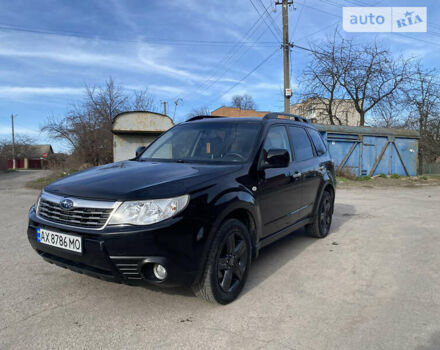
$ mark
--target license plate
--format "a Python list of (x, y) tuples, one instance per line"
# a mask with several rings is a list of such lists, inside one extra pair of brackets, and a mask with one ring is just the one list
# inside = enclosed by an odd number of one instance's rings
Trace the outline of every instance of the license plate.
[(36, 231), (37, 242), (44, 244), (75, 252), (82, 253), (82, 242), (81, 237), (48, 230), (40, 228), (37, 228)]

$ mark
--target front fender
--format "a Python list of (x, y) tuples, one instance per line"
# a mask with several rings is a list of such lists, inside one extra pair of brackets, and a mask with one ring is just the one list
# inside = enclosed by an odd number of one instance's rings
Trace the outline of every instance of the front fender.
[(262, 230), (262, 221), (260, 211), (254, 196), (246, 190), (242, 189), (235, 191), (231, 191), (223, 194), (216, 198), (213, 204), (214, 211), (213, 215), (214, 219), (212, 228), (216, 230), (225, 219), (232, 213), (237, 210), (246, 210), (252, 219), (255, 226), (255, 232), (251, 232), (254, 236), (253, 238), (256, 242), (260, 238)]
[[(246, 211), (253, 223), (254, 228), (251, 233), (251, 238), (253, 242), (253, 248), (255, 248), (262, 231), (262, 222), (260, 213), (255, 198), (246, 188), (231, 190), (218, 195), (208, 204), (210, 208), (210, 222), (207, 227), (205, 241), (199, 270), (200, 272), (204, 271), (204, 267), (208, 255), (211, 249), (212, 242), (217, 231), (223, 222), (235, 212), (239, 210), (242, 211)], [(198, 281), (201, 277), (200, 273), (196, 278)]]

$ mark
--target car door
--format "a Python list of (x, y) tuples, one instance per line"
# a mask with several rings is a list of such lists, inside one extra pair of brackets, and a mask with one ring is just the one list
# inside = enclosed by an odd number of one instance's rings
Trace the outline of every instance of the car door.
[(296, 222), (312, 214), (313, 208), (320, 182), (320, 177), (318, 172), (319, 164), (310, 139), (305, 129), (299, 126), (289, 126), (288, 131), (293, 150), (294, 160), (292, 166), (293, 175), (292, 176), (300, 180), (296, 190), (297, 201), (297, 207), (296, 211), (293, 215)]
[(262, 154), (260, 155), (259, 188), (257, 198), (261, 213), (263, 224), (263, 237), (281, 230), (286, 227), (292, 224), (292, 218), (290, 213), (296, 210), (297, 205), (294, 187), (297, 181), (292, 178), (291, 162), (289, 166), (284, 168), (269, 168), (265, 169), (261, 166), (264, 164), (264, 154), (271, 149), (285, 149), (289, 152), (290, 160), (292, 160), (292, 152), (286, 127), (282, 125), (272, 125), (268, 131), (263, 146)]

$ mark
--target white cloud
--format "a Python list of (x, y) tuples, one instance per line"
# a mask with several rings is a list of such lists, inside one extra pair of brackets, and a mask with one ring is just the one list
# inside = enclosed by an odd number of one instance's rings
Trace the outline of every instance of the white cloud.
[[(15, 134), (19, 134), (33, 136), (39, 136), (41, 132), (37, 129), (26, 128), (18, 126), (14, 128)], [(4, 125), (0, 124), (0, 135), (11, 135), (11, 125)]]
[(143, 90), (147, 88), (148, 92), (149, 93), (155, 95), (158, 93), (172, 95), (179, 95), (185, 93), (186, 91), (185, 89), (174, 86), (168, 85), (163, 85), (149, 84), (146, 88), (145, 86), (137, 85), (124, 85), (125, 88), (131, 90)]
[(139, 49), (138, 57), (143, 66), (149, 67), (151, 71), (157, 72), (161, 72), (162, 74), (174, 77), (179, 77), (184, 79), (199, 80), (204, 78), (197, 74), (189, 72), (189, 71), (182, 69), (175, 68), (175, 66), (167, 63), (165, 58), (159, 59), (152, 53), (150, 49), (144, 46)]
[(221, 0), (200, 1), (198, 0), (171, 0), (166, 4), (174, 9), (179, 9), (181, 13), (185, 13), (188, 11), (191, 16), (198, 19), (193, 23), (214, 30), (218, 29), (218, 23), (224, 27), (230, 27), (232, 23), (241, 27), (246, 27), (257, 18), (257, 14), (248, 2), (242, 1), (233, 1), (233, 2)]
[(84, 88), (62, 87), (40, 87), (6, 86), (0, 86), (0, 97), (13, 97), (32, 96), (47, 95), (45, 96), (56, 95), (78, 95), (84, 93)]
[[(280, 83), (264, 82), (259, 82), (255, 84), (249, 84), (249, 83), (244, 86), (238, 86), (233, 89), (222, 96), (222, 101), (229, 102), (234, 95), (248, 94), (254, 97), (254, 99), (258, 102), (259, 99), (263, 97), (272, 96), (279, 94), (282, 96), (283, 86), (282, 80)], [(292, 88), (294, 89), (296, 88), (296, 84), (292, 82)]]
[(180, 56), (176, 55), (172, 47), (164, 45), (157, 45), (140, 42), (115, 43), (102, 40), (86, 40), (81, 38), (63, 37), (56, 37), (48, 35), (38, 35), (40, 40), (36, 41), (33, 35), (14, 34), (0, 35), (2, 42), (0, 49), (0, 56), (12, 58), (37, 59), (71, 65), (103, 67), (140, 73), (153, 73), (183, 80), (198, 80), (204, 77), (185, 67), (185, 63), (179, 62)]
[(265, 90), (283, 89), (283, 84), (282, 82), (278, 83), (261, 82), (256, 84), (253, 87), (254, 89)]

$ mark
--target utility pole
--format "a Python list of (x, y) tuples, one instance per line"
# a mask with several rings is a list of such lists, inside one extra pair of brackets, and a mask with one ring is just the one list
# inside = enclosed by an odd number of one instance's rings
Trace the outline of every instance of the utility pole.
[(165, 101), (160, 102), (163, 104), (163, 114), (166, 115), (167, 115), (167, 102)]
[(288, 32), (288, 6), (293, 4), (293, 0), (283, 0), (274, 2), (277, 5), (282, 5), (282, 10), (283, 32), (283, 51), (284, 73), (284, 113), (290, 113), (290, 98), (292, 94), (290, 86), (290, 68), (289, 55), (291, 44), (289, 43)]
[(177, 98), (174, 102), (175, 105), (173, 117), (173, 121), (175, 119), (176, 111), (177, 107), (181, 101), (183, 104), (183, 99), (181, 98)]
[(14, 125), (14, 116), (15, 115), (11, 114), (12, 133), (12, 161), (13, 165), (12, 168), (15, 169), (16, 169), (15, 151), (15, 142)]

